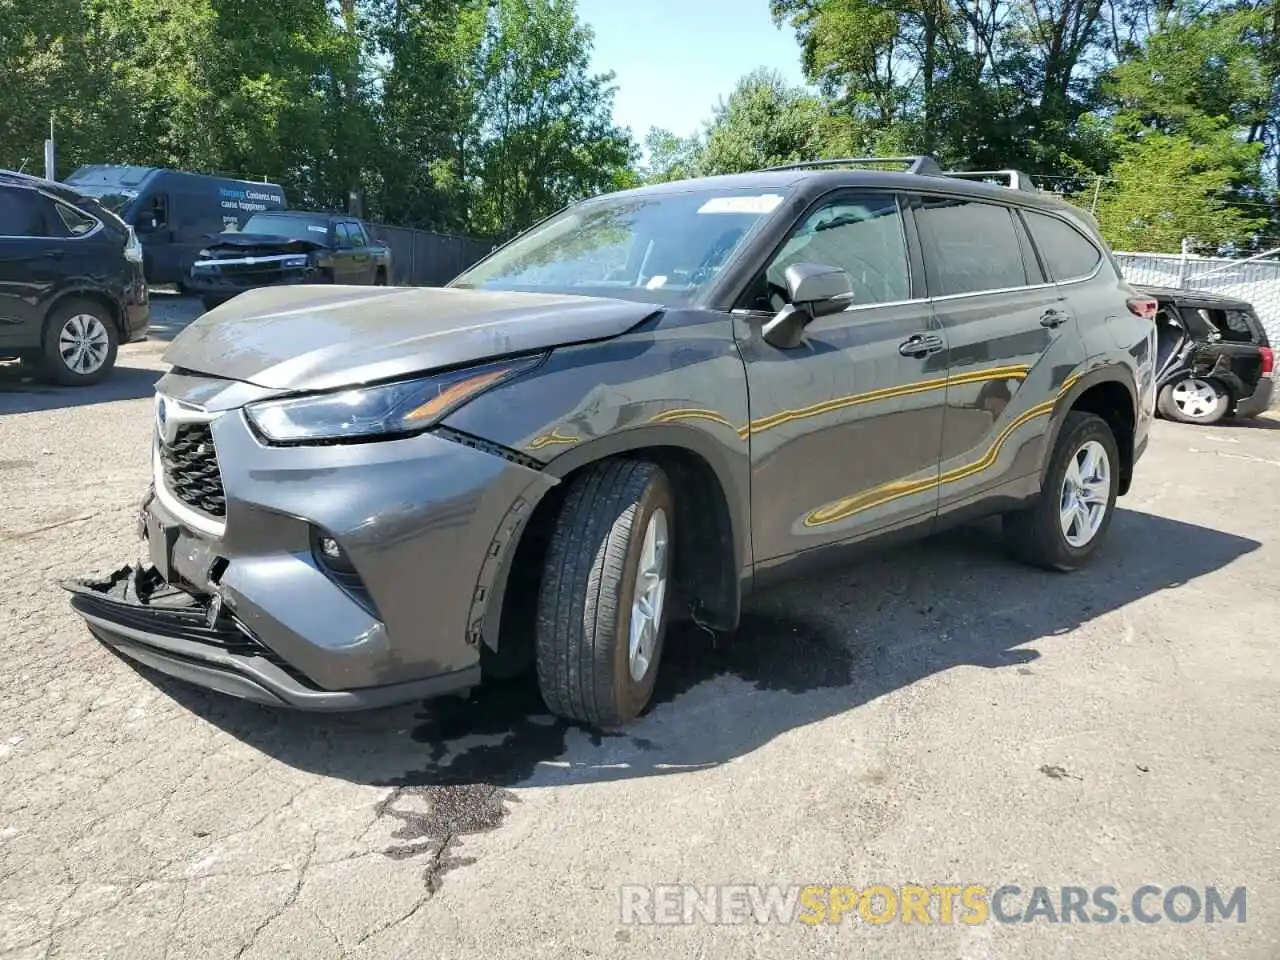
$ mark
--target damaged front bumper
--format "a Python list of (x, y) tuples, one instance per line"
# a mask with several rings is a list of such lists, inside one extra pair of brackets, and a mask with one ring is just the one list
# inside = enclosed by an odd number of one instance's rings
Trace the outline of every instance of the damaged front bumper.
[(127, 658), (175, 678), (253, 702), (313, 711), (344, 711), (368, 709), (465, 690), (477, 681), (468, 670), (418, 681), (359, 690), (330, 691), (316, 688), (257, 640), (246, 625), (224, 608), (216, 596), (201, 598), (166, 583), (156, 568), (130, 565), (104, 578), (67, 580), (61, 585), (71, 593), (71, 605), (98, 639)]

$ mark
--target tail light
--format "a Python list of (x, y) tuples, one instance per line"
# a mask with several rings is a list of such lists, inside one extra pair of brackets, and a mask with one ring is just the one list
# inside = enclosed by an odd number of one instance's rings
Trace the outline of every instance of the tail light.
[(124, 255), (127, 260), (134, 263), (143, 263), (143, 249), (132, 225), (126, 225), (127, 235), (127, 241), (124, 250)]
[(1158, 301), (1152, 298), (1136, 297), (1132, 297), (1127, 300), (1128, 309), (1136, 316), (1146, 319), (1154, 319), (1158, 309)]
[(1271, 376), (1274, 365), (1274, 356), (1272, 348), (1268, 346), (1260, 346), (1258, 349), (1261, 362), (1261, 374), (1264, 376)]

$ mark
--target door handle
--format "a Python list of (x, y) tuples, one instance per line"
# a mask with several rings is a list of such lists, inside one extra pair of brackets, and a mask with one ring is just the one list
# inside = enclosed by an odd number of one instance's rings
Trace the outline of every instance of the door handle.
[(899, 353), (904, 356), (911, 357), (923, 357), (940, 351), (945, 348), (941, 337), (933, 334), (921, 334), (917, 333), (908, 338), (899, 345)]
[(1065, 323), (1069, 318), (1068, 314), (1056, 308), (1049, 308), (1041, 315), (1040, 322), (1041, 325), (1048, 328), (1055, 328)]

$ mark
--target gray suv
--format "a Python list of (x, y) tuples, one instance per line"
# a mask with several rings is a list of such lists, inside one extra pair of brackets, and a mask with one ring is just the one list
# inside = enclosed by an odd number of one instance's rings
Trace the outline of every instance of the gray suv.
[(747, 591), (816, 563), (983, 514), (1001, 514), (1012, 552), (1041, 567), (1071, 571), (1093, 555), (1145, 449), (1154, 409), (1155, 301), (1128, 286), (1089, 216), (1018, 177), (945, 173), (928, 158), (905, 158), (905, 171), (872, 170), (858, 158), (622, 191), (579, 203), (540, 223), (440, 289), (298, 286), (250, 291), (203, 316), (173, 341), (156, 395), (152, 485), (140, 509), (143, 561), (102, 579), (70, 582), (71, 602), (100, 641), (159, 671), (250, 700), (319, 711), (363, 708), (454, 692), (534, 667), (545, 702), (554, 713), (598, 727), (627, 723), (647, 707), (671, 619), (686, 616), (717, 630), (734, 630)]

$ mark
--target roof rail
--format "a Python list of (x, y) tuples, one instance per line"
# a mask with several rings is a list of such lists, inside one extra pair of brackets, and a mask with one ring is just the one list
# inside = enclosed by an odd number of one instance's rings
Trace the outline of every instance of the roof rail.
[(1013, 190), (1035, 191), (1039, 189), (1031, 178), (1026, 174), (1014, 169), (1002, 169), (1000, 170), (974, 171), (945, 171), (941, 174), (946, 177), (984, 181), (998, 180)]
[(912, 156), (880, 157), (850, 157), (791, 163), (767, 168), (769, 172), (778, 171), (840, 167), (895, 163), (907, 165), (906, 173), (938, 176), (942, 174), (942, 170), (931, 156), (925, 155)]

